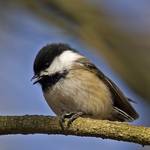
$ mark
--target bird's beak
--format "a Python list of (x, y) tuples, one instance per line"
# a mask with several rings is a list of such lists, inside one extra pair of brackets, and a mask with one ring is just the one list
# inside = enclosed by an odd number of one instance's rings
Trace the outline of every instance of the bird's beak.
[(33, 84), (35, 84), (39, 82), (42, 78), (49, 75), (48, 71), (42, 71), (39, 73), (34, 75), (31, 79), (32, 82), (34, 80)]
[(33, 85), (39, 82), (42, 78), (42, 76), (36, 75), (34, 75), (31, 79), (32, 82), (34, 79)]

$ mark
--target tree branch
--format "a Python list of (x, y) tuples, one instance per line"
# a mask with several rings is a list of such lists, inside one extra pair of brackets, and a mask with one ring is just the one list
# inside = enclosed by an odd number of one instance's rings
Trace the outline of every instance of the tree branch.
[[(143, 145), (150, 145), (150, 128), (146, 127), (129, 125), (130, 124), (125, 123), (108, 121), (106, 120), (96, 120), (85, 118), (80, 118), (76, 119), (68, 129), (62, 130), (59, 123), (59, 118), (57, 117), (46, 116), (30, 115), (26, 115), (24, 116), (0, 116), (0, 135), (17, 134), (33, 134), (37, 133), (46, 134), (53, 134), (74, 135), (79, 136), (96, 137), (100, 137), (104, 139), (106, 138), (118, 140), (125, 141), (142, 144)], [(67, 120), (65, 123), (66, 124)]]

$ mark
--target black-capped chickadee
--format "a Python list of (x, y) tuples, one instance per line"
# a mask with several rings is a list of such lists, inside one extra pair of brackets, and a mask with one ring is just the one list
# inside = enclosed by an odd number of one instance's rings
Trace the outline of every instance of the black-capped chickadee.
[(60, 44), (51, 44), (47, 45), (40, 50), (35, 59), (34, 64), (34, 75), (32, 79), (35, 80), (34, 84), (39, 83), (42, 88), (43, 94), (48, 104), (55, 113), (63, 119), (69, 115), (70, 122), (80, 116), (98, 119), (106, 119), (114, 121), (132, 121), (138, 118), (138, 113), (134, 109), (129, 102), (130, 101), (112, 81), (107, 77), (92, 63), (84, 56), (77, 51), (66, 44), (58, 43)]

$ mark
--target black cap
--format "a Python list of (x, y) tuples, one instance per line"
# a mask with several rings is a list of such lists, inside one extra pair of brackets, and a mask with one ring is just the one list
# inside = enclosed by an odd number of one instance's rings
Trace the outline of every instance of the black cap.
[(56, 57), (63, 53), (64, 51), (69, 50), (76, 51), (67, 44), (61, 43), (51, 43), (53, 44), (49, 44), (45, 46), (41, 49), (40, 50), (37, 55), (35, 59), (33, 69), (34, 69), (34, 73), (37, 74), (42, 70), (46, 69), (48, 66), (49, 68), (49, 66), (55, 58)]

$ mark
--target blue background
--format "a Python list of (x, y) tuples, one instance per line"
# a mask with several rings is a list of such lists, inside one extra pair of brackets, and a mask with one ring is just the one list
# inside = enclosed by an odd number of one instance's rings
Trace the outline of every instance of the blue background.
[[(41, 19), (34, 15), (23, 7), (9, 6), (9, 10), (1, 5), (0, 16), (0, 85), (0, 115), (18, 115), (33, 114), (54, 115), (53, 113), (46, 103), (42, 95), (41, 91), (40, 86), (33, 86), (30, 80), (33, 74), (32, 65), (33, 67), (33, 61), (39, 49), (43, 46), (48, 43), (57, 42), (63, 42), (68, 43), (75, 48), (85, 55), (90, 59), (108, 76), (124, 91), (126, 95), (137, 101), (138, 104), (133, 104), (136, 109), (140, 115), (140, 119), (134, 122), (133, 124), (137, 124), (147, 126), (150, 124), (150, 119), (148, 115), (150, 112), (149, 105), (145, 104), (143, 100), (131, 90), (111, 68), (103, 58), (92, 53), (92, 49), (82, 44), (82, 42), (78, 40), (78, 37), (74, 37), (67, 34), (65, 32), (51, 24), (46, 23)], [(70, 149), (74, 150), (79, 149), (84, 149), (88, 150), (93, 149), (97, 150), (102, 149), (133, 149), (138, 150), (143, 149), (150, 149), (148, 146), (144, 147), (144, 148), (140, 145), (136, 144), (118, 141), (108, 140), (103, 140), (99, 138), (91, 138), (70, 136), (48, 135), (37, 135), (16, 135), (0, 136), (0, 149), (6, 150), (10, 150), (23, 149), (21, 150), (31, 149), (31, 150), (35, 149), (39, 150), (44, 149), (63, 150)], [(108, 12), (111, 13), (111, 11), (116, 10), (115, 12), (125, 13), (129, 15), (133, 8), (128, 8), (128, 3), (123, 1), (116, 4), (108, 4), (104, 1), (104, 5), (107, 5)], [(142, 6), (139, 2), (139, 7)]]

